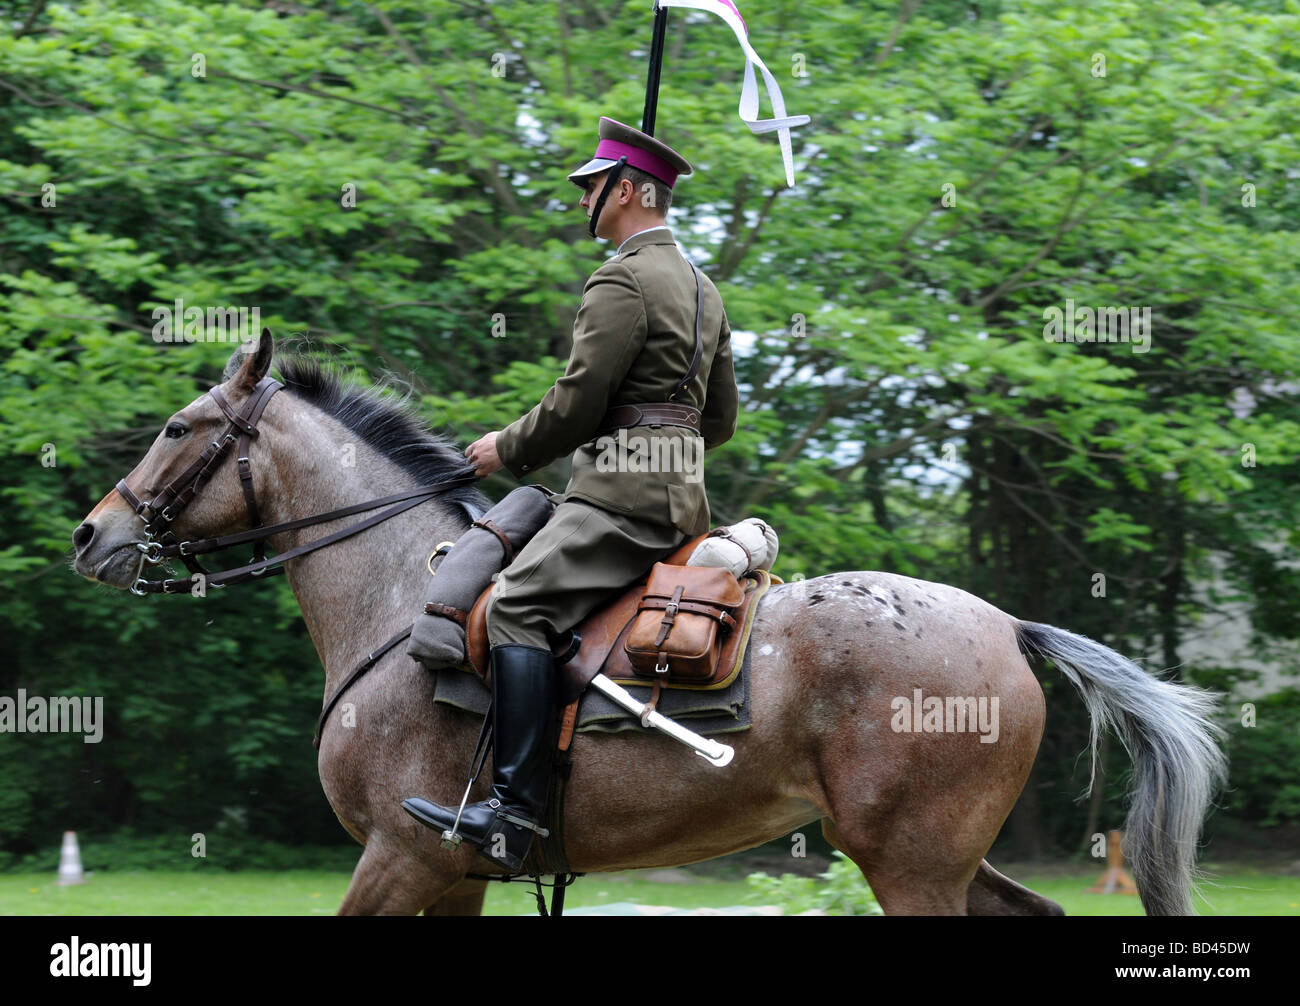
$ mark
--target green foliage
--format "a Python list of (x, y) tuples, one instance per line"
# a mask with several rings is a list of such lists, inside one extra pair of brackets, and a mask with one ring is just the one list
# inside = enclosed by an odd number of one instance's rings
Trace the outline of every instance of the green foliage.
[[(322, 870), (349, 871), (354, 868), (361, 850), (356, 844), (320, 846), (296, 843), (291, 845), (262, 840), (228, 827), (217, 829), (209, 836), (203, 858), (191, 854), (195, 847), (189, 834), (141, 835), (128, 827), (112, 833), (85, 832), (77, 833), (84, 871), (99, 874), (150, 870), (191, 873), (202, 872), (233, 872), (247, 870)], [(22, 856), (14, 856), (0, 865), (6, 872), (57, 872), (60, 858), (60, 842), (55, 842)]]
[(1292, 688), (1259, 700), (1255, 705), (1254, 724), (1248, 725), (1238, 721), (1231, 729), (1227, 748), (1232, 768), (1231, 777), (1232, 785), (1225, 809), (1226, 813), (1270, 827), (1300, 823), (1300, 732), (1296, 729), (1300, 720), (1300, 689)]
[(750, 874), (745, 880), (753, 892), (748, 899), (749, 903), (779, 904), (785, 915), (796, 915), (807, 911), (818, 910), (830, 915), (864, 916), (884, 914), (858, 866), (836, 849), (833, 854), (835, 860), (828, 869), (814, 878), (785, 874), (777, 879), (763, 872)]

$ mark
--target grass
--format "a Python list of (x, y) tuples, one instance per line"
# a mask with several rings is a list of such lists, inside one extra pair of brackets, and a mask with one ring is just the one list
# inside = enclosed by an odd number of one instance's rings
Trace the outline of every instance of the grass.
[(351, 874), (334, 872), (297, 870), (280, 872), (210, 872), (127, 871), (95, 873), (85, 884), (59, 888), (52, 873), (0, 875), (0, 915), (147, 915), (330, 915), (335, 912), (347, 888)]
[[(1194, 907), (1201, 916), (1300, 916), (1300, 876), (1292, 876), (1251, 865), (1203, 861), (1199, 865), (1205, 876), (1198, 886)], [(1091, 916), (1140, 916), (1144, 914), (1137, 896), (1088, 894), (1085, 889), (1094, 884), (1104, 870), (1101, 866), (1046, 871), (1036, 864), (1023, 866), (994, 864), (1000, 872), (1061, 905), (1068, 915)]]
[[(31, 915), (332, 915), (347, 891), (349, 873), (310, 870), (227, 872), (114, 871), (97, 873), (83, 886), (57, 887), (53, 870), (42, 873), (0, 874), (0, 915), (18, 916)], [(742, 861), (723, 861), (689, 869), (595, 874), (579, 879), (567, 893), (567, 909), (625, 902), (691, 908), (755, 904), (743, 879), (750, 868)], [(1244, 864), (1202, 863), (1202, 868), (1213, 876), (1203, 889), (1210, 901), (1197, 901), (1201, 915), (1300, 915), (1300, 878)], [(1046, 868), (995, 864), (1006, 875), (1061, 904), (1069, 915), (1141, 915), (1137, 897), (1085, 894), (1100, 872), (1097, 868)], [(484, 915), (524, 915), (536, 912), (531, 884), (515, 883), (490, 885)], [(683, 882), (662, 882), (656, 876)]]

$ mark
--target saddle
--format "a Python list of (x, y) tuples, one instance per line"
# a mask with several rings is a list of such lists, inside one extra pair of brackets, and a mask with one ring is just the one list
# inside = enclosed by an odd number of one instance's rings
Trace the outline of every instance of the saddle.
[[(646, 686), (652, 681), (636, 673), (623, 645), (645, 598), (650, 571), (591, 612), (573, 630), (574, 636), (564, 652), (556, 653), (560, 674), (560, 705), (574, 702), (596, 675), (602, 673), (619, 684)], [(730, 612), (735, 624), (724, 637), (709, 673), (689, 682), (663, 682), (667, 688), (710, 689), (728, 687), (739, 673), (758, 600), (774, 579), (762, 569), (739, 580), (743, 593), (739, 604)], [(466, 628), (467, 663), (460, 666), (486, 680), (490, 664), (490, 646), (486, 629), (486, 607), (491, 585), (480, 594), (470, 613)], [(696, 547), (709, 536), (703, 533), (685, 543), (661, 562), (668, 565), (685, 566)]]

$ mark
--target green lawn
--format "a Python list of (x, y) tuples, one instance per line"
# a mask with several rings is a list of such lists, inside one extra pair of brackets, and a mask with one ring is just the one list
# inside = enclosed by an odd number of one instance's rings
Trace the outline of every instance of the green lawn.
[[(322, 871), (175, 873), (153, 871), (97, 873), (85, 885), (59, 888), (52, 872), (37, 874), (0, 874), (0, 915), (329, 915), (335, 913), (349, 882), (348, 874)], [(744, 865), (723, 868), (718, 864), (692, 870), (642, 871), (592, 875), (579, 879), (568, 893), (567, 907), (576, 908), (624, 902), (692, 908), (755, 904), (743, 880)], [(1202, 915), (1300, 915), (1300, 878), (1237, 864), (1202, 864), (1214, 876), (1205, 889), (1211, 903), (1197, 902)], [(1141, 915), (1136, 897), (1084, 894), (1099, 873), (1096, 868), (1047, 870), (996, 864), (1002, 872), (1063, 905), (1070, 915)], [(484, 914), (500, 915), (531, 914), (536, 908), (529, 884), (491, 885)]]
[[(1200, 868), (1206, 876), (1199, 886), (1199, 895), (1195, 902), (1196, 911), (1203, 916), (1280, 915), (1300, 916), (1300, 876), (1287, 875), (1237, 863), (1221, 864), (1202, 862)], [(1098, 879), (1103, 871), (1101, 866), (1048, 872), (1037, 867), (994, 864), (1000, 872), (1061, 905), (1068, 915), (1093, 916), (1143, 915), (1137, 896), (1087, 894), (1086, 890)]]

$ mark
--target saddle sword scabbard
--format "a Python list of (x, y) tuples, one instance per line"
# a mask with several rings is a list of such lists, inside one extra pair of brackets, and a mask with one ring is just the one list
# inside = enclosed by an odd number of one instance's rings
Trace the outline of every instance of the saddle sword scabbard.
[(723, 767), (730, 763), (734, 756), (734, 748), (704, 737), (655, 711), (651, 711), (647, 716), (643, 715), (647, 704), (637, 700), (632, 694), (603, 674), (597, 674), (589, 682), (608, 698), (629, 711), (644, 717), (643, 722), (691, 748), (699, 755), (718, 767)]

